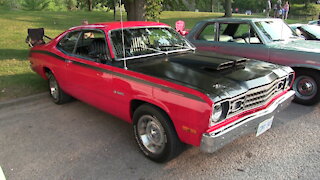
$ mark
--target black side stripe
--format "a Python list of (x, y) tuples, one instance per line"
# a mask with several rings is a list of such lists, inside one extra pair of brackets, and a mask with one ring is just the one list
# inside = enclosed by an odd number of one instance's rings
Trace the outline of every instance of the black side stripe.
[[(110, 74), (123, 78), (138, 82), (139, 83), (146, 84), (155, 87), (178, 94), (190, 99), (196, 100), (201, 102), (205, 102), (203, 99), (198, 96), (181, 91), (165, 86), (161, 85), (148, 81), (138, 78), (115, 72), (101, 68), (90, 65), (76, 61), (73, 61), (72, 59), (72, 63), (78, 65), (95, 70), (106, 73)], [(38, 50), (31, 50), (31, 53), (39, 53), (48, 55), (56, 58), (63, 61), (66, 61), (66, 59), (54, 53), (48, 51)]]
[(66, 61), (66, 59), (54, 53), (48, 51), (38, 50), (31, 50), (31, 53), (39, 53), (44, 54), (57, 58), (59, 60)]

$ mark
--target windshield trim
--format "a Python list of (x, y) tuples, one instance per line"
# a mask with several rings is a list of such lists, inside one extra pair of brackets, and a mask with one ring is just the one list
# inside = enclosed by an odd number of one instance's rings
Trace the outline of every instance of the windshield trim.
[(164, 52), (160, 52), (148, 54), (135, 56), (123, 58), (118, 58), (114, 60), (118, 61), (129, 60), (139, 58), (154, 56), (159, 55), (165, 54), (166, 55), (177, 52), (184, 52), (189, 51), (194, 49), (189, 48), (191, 49), (181, 49), (168, 51)]
[[(178, 52), (184, 52), (192, 50), (196, 50), (196, 49), (186, 38), (182, 37), (186, 43), (189, 47), (184, 47), (189, 49), (181, 49), (166, 51), (162, 52), (158, 52), (142, 55), (135, 56), (122, 58), (117, 58), (115, 54), (114, 53), (115, 51), (113, 42), (111, 38), (111, 34), (113, 31), (117, 31), (122, 29), (120, 28), (118, 28), (116, 29), (109, 30), (108, 34), (108, 38), (110, 42), (110, 44), (112, 48), (112, 53), (114, 56), (114, 60), (117, 61), (121, 61), (134, 59), (146, 57), (155, 56), (163, 54), (168, 54)], [(177, 33), (172, 27), (163, 25), (157, 25), (155, 26), (143, 26), (127, 27), (123, 28), (124, 30), (127, 29), (132, 29), (151, 28), (167, 28), (173, 30), (174, 33), (175, 31), (180, 37), (181, 35)]]
[(320, 31), (320, 26), (312, 25), (304, 25), (300, 27), (305, 31), (311, 35), (309, 36), (313, 36), (314, 38), (318, 38), (319, 40), (320, 36), (320, 32), (319, 29)]

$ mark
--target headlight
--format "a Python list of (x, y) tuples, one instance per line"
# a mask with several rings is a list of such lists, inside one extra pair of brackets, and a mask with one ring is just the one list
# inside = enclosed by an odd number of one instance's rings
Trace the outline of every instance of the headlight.
[(228, 110), (228, 102), (225, 102), (220, 104), (220, 103), (214, 105), (210, 119), (209, 127), (210, 126), (211, 126), (223, 119), (225, 118)]
[(212, 121), (217, 122), (220, 118), (222, 114), (222, 106), (219, 104), (218, 104), (214, 106), (212, 116), (211, 117)]

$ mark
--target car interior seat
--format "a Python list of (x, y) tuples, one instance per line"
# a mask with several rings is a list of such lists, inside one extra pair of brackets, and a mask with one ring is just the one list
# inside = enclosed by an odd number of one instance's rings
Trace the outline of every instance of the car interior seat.
[(104, 39), (100, 38), (98, 39), (94, 39), (90, 45), (89, 48), (89, 57), (96, 59), (98, 61), (105, 61), (106, 59), (107, 52), (106, 47), (106, 43)]
[(246, 42), (250, 43), (251, 44), (259, 44), (260, 42), (260, 41), (255, 32), (254, 29), (251, 28), (250, 30), (249, 37), (246, 37)]

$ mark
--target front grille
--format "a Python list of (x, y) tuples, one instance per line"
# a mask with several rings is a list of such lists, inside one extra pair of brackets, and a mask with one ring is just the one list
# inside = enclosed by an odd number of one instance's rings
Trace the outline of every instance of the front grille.
[(244, 111), (247, 110), (255, 108), (265, 104), (271, 100), (271, 99), (284, 90), (286, 81), (286, 79), (284, 78), (275, 81), (267, 85), (266, 85), (252, 89), (248, 91), (244, 94), (237, 97), (230, 101), (230, 103), (228, 115), (229, 117)]

